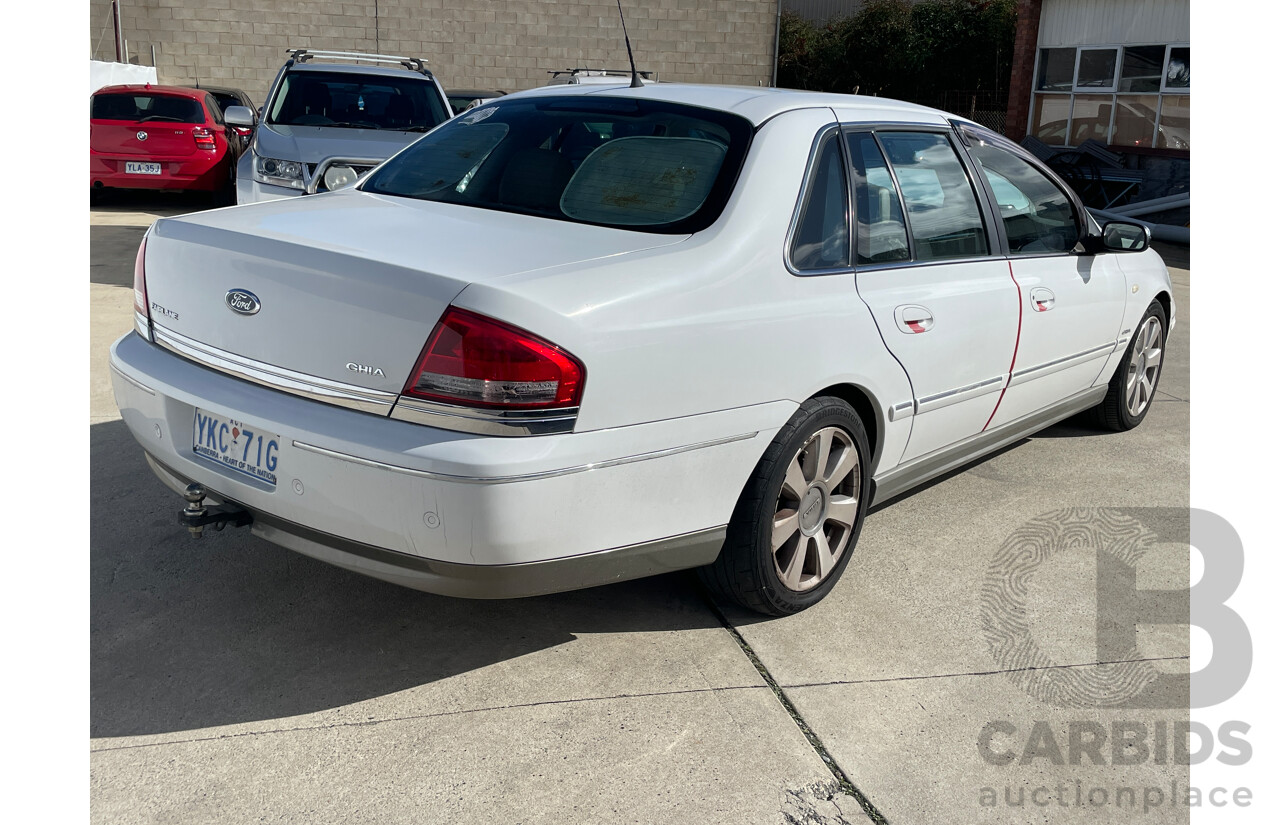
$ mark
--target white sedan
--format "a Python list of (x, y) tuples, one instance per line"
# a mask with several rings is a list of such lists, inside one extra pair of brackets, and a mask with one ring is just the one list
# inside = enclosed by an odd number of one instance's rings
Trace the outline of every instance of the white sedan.
[(121, 413), (158, 476), (188, 500), (182, 516), (194, 535), (232, 523), (280, 545), (351, 570), (426, 591), (467, 597), (509, 597), (561, 591), (692, 567), (720, 594), (766, 614), (796, 613), (827, 595), (848, 563), (869, 506), (1084, 410), (1112, 430), (1136, 427), (1150, 409), (1175, 311), (1168, 274), (1140, 224), (1095, 224), (1075, 195), (1041, 163), (1001, 136), (941, 112), (886, 99), (660, 83), (644, 87), (563, 86), (507, 96), (446, 122), (346, 191), (162, 219), (146, 235), (135, 266), (136, 329), (112, 346), (113, 383)]

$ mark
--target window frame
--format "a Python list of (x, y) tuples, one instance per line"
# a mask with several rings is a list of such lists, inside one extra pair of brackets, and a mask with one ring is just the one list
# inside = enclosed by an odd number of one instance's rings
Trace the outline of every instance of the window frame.
[[(783, 257), (786, 268), (793, 276), (808, 277), (848, 273), (854, 271), (854, 205), (849, 159), (841, 131), (841, 124), (833, 122), (823, 126), (816, 134), (811, 144), (801, 188), (793, 212), (789, 227), (784, 240)], [(848, 240), (845, 266), (814, 269), (800, 269), (792, 261), (792, 252), (795, 235), (798, 230), (810, 194), (814, 186), (819, 167), (820, 151), (828, 137), (834, 134), (845, 180), (846, 222), (846, 233)]]
[[(1169, 62), (1174, 48), (1190, 48), (1190, 42), (1172, 41), (1163, 43), (1157, 42), (1083, 44), (1072, 46), (1045, 46), (1036, 48), (1025, 134), (1036, 135), (1035, 110), (1035, 97), (1040, 96), (1055, 96), (1067, 98), (1069, 102), (1063, 144), (1047, 144), (1054, 147), (1071, 148), (1078, 145), (1069, 142), (1073, 134), (1075, 97), (1082, 95), (1102, 95), (1112, 97), (1112, 106), (1107, 131), (1106, 146), (1114, 146), (1115, 121), (1119, 104), (1118, 97), (1155, 94), (1159, 96), (1156, 118), (1150, 138), (1150, 148), (1158, 147), (1164, 100), (1165, 95), (1189, 96), (1192, 87), (1169, 87), (1167, 83)], [(1161, 70), (1159, 91), (1147, 92), (1119, 92), (1119, 82), (1123, 72), (1124, 49), (1163, 45), (1164, 54)], [(1041, 75), (1041, 54), (1046, 50), (1074, 48), (1076, 52), (1071, 90), (1039, 90)], [(1110, 49), (1116, 50), (1116, 63), (1110, 87), (1082, 87), (1078, 85), (1078, 73), (1083, 50), (1104, 51)], [(1169, 150), (1188, 153), (1190, 150)]]
[(953, 121), (953, 126), (962, 139), (967, 159), (979, 174), (982, 190), (989, 209), (997, 216), (997, 231), (1001, 256), (1011, 261), (1059, 257), (1079, 257), (1084, 254), (1079, 241), (1073, 249), (1062, 252), (1046, 252), (1042, 254), (1022, 255), (1013, 255), (1010, 249), (1004, 221), (999, 215), (998, 200), (978, 161), (969, 154), (970, 141), (978, 140), (1009, 153), (1030, 165), (1048, 179), (1068, 200), (1071, 205), (1080, 237), (1083, 238), (1093, 230), (1087, 210), (1078, 195), (1046, 164), (1018, 144), (984, 127), (963, 121)]
[[(870, 132), (875, 138), (894, 183), (906, 230), (910, 256), (908, 260), (856, 265), (858, 272), (909, 267), (940, 266), (1007, 258), (1007, 244), (1001, 231), (993, 231), (999, 217), (992, 209), (992, 201), (987, 192), (984, 181), (979, 183), (978, 169), (952, 124), (906, 123), (867, 123), (863, 124), (844, 124), (842, 130), (845, 134)], [(894, 165), (879, 138), (880, 134), (894, 132), (941, 134), (948, 141), (964, 171), (978, 207), (988, 250), (985, 255), (952, 258), (919, 260), (916, 256), (916, 242), (911, 225), (911, 221)], [(851, 191), (851, 202), (856, 209), (856, 199)], [(853, 179), (851, 174), (847, 176), (852, 187)]]

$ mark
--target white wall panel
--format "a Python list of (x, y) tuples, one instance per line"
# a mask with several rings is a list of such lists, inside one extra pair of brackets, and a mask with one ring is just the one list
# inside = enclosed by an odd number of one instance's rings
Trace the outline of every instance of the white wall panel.
[(1091, 44), (1110, 45), (1190, 42), (1190, 0), (1043, 0), (1039, 38), (1039, 47), (1075, 46)]

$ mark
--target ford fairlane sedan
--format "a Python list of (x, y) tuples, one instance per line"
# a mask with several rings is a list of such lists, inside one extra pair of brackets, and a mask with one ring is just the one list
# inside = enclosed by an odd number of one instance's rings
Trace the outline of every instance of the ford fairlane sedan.
[(549, 593), (694, 567), (717, 594), (768, 615), (794, 614), (825, 597), (850, 561), (869, 507), (1072, 415), (1084, 414), (1111, 431), (1137, 427), (1150, 410), (1175, 309), (1168, 273), (1140, 223), (1097, 223), (1053, 172), (1007, 139), (962, 118), (889, 99), (657, 83), (646, 87), (559, 86), (506, 96), (443, 123), (346, 190), (158, 220), (145, 236), (135, 268), (135, 329), (114, 344), (111, 359), (117, 404), (156, 474), (187, 501), (181, 517), (194, 534), (231, 524), (313, 558), (402, 585), (457, 597), (510, 597)]

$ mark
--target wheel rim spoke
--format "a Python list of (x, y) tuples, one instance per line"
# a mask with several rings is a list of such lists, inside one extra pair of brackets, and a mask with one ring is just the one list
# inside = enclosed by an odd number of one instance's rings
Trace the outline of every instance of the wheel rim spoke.
[(852, 531), (857, 514), (859, 501), (856, 497), (833, 497), (829, 503), (826, 517), (827, 521), (834, 522)]
[(776, 553), (799, 529), (799, 516), (797, 511), (793, 509), (782, 509), (775, 514), (772, 533), (772, 546)]
[(810, 537), (801, 535), (787, 567), (782, 573), (783, 582), (793, 590), (801, 590), (801, 578), (811, 543)]
[(825, 579), (834, 566), (834, 557), (825, 532), (819, 531), (812, 539), (816, 558), (817, 574), (818, 581)]
[(838, 461), (825, 480), (829, 488), (836, 489), (854, 469), (858, 467), (859, 463), (856, 449), (851, 444), (843, 446)]
[(788, 491), (797, 501), (801, 499), (808, 487), (800, 461), (801, 456), (797, 455), (788, 466), (784, 482), (784, 490)]

